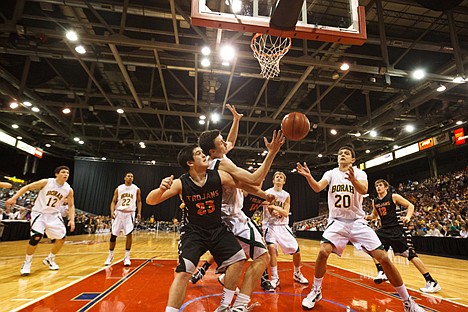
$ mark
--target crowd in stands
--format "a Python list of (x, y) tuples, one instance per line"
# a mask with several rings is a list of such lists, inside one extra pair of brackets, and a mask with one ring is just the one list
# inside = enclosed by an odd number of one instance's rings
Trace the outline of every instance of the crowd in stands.
[[(412, 220), (407, 226), (413, 236), (447, 236), (468, 238), (468, 167), (464, 170), (450, 173), (429, 178), (422, 181), (409, 181), (406, 183), (401, 183), (395, 188), (391, 190), (403, 196), (415, 205), (415, 210)], [(315, 218), (294, 223), (293, 229), (297, 231), (323, 231), (326, 226), (328, 214)], [(364, 201), (364, 209), (369, 215), (372, 211), (372, 206), (371, 201), (374, 196), (369, 196)], [(370, 225), (374, 228), (380, 227), (380, 222), (377, 220)], [(369, 191), (372, 195), (373, 188), (373, 184), (369, 184)]]

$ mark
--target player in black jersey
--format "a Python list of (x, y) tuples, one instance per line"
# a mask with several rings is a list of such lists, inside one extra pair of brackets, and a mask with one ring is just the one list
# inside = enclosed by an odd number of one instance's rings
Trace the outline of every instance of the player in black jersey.
[(218, 265), (218, 272), (226, 272), (225, 286), (221, 304), (217, 311), (230, 311), (229, 305), (232, 299), (241, 274), (246, 257), (235, 236), (222, 224), (221, 215), (221, 202), (223, 191), (223, 186), (238, 187), (244, 188), (248, 191), (264, 198), (272, 200), (272, 196), (269, 196), (259, 188), (246, 185), (240, 185), (227, 173), (221, 170), (208, 170), (208, 162), (201, 148), (196, 145), (190, 145), (179, 151), (178, 162), (187, 172), (177, 179), (172, 176), (163, 179), (159, 188), (151, 191), (146, 198), (147, 204), (154, 205), (176, 195), (181, 195), (186, 207), (186, 218), (187, 222), (181, 229), (181, 235), (179, 245), (179, 259), (174, 280), (170, 288), (168, 301), (165, 311), (170, 312), (178, 311), (184, 300), (187, 284), (200, 258), (206, 251), (210, 251)]
[[(406, 257), (411, 261), (424, 277), (426, 281), (426, 287), (420, 288), (422, 292), (431, 293), (440, 292), (441, 288), (437, 281), (433, 279), (423, 262), (417, 255), (414, 249), (411, 235), (406, 225), (410, 220), (414, 212), (414, 205), (399, 194), (389, 192), (389, 184), (385, 179), (380, 179), (375, 182), (375, 186), (378, 196), (372, 201), (373, 211), (371, 215), (366, 216), (366, 220), (373, 220), (380, 216), (381, 222), (381, 227), (376, 232), (386, 251), (391, 247), (395, 254)], [(377, 276), (374, 281), (377, 285), (387, 280), (386, 276), (380, 264), (374, 259), (378, 271)], [(405, 216), (401, 208), (402, 207), (408, 209)]]

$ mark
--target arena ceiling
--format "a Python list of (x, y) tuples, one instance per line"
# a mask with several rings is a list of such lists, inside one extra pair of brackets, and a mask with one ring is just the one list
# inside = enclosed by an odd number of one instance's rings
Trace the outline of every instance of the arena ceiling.
[[(260, 68), (250, 49), (251, 33), (223, 31), (191, 25), (189, 0), (134, 0), (114, 1), (76, 0), (1, 0), (0, 5), (0, 89), (1, 104), (0, 129), (23, 138), (27, 143), (44, 148), (46, 154), (69, 158), (84, 156), (112, 159), (153, 161), (174, 165), (178, 151), (184, 144), (195, 142), (202, 130), (217, 128), (227, 135), (231, 122), (231, 113), (224, 107), (228, 102), (243, 114), (236, 149), (229, 155), (238, 164), (247, 167), (262, 161), (263, 136), (270, 137), (274, 129), (279, 129), (282, 118), (289, 112), (299, 111), (307, 114), (312, 126), (310, 134), (300, 142), (287, 141), (273, 166), (278, 169), (293, 168), (296, 161), (305, 161), (321, 169), (335, 163), (335, 153), (342, 144), (353, 144), (362, 161), (388, 150), (438, 133), (453, 126), (458, 119), (468, 119), (467, 84), (451, 83), (457, 75), (467, 76), (468, 46), (468, 1), (453, 1), (459, 4), (449, 11), (432, 10), (410, 0), (362, 0), (359, 5), (365, 6), (368, 38), (363, 46), (354, 46), (294, 39), (292, 49), (282, 60), (280, 77), (268, 81), (259, 76)], [(208, 43), (214, 51), (225, 41), (234, 44), (238, 50), (237, 60), (227, 68), (214, 58), (209, 69), (200, 66), (200, 48)], [(74, 44), (65, 39), (65, 30), (74, 29), (88, 52), (82, 56), (74, 51)], [(199, 125), (200, 114), (221, 113), (221, 121)], [(428, 73), (424, 79), (416, 81), (409, 76), (416, 67), (424, 67)], [(21, 105), (13, 110), (9, 105), (12, 100), (32, 103), (39, 111)], [(338, 69), (343, 60), (352, 64), (349, 71), (341, 73)], [(404, 132), (404, 127), (411, 122), (416, 128), (413, 133)], [(447, 5), (450, 1), (423, 1), (438, 5)], [(444, 92), (436, 92), (441, 83), (447, 87)], [(68, 115), (61, 113), (66, 106), (72, 110)], [(379, 134), (372, 138), (369, 133), (374, 128)], [(83, 146), (74, 141), (75, 136), (84, 141)], [(117, 108), (122, 108), (126, 113), (118, 115)], [(336, 129), (337, 135), (330, 134), (330, 129)], [(145, 142), (146, 149), (141, 148), (139, 142)], [(18, 130), (11, 127), (12, 123), (19, 125)]]

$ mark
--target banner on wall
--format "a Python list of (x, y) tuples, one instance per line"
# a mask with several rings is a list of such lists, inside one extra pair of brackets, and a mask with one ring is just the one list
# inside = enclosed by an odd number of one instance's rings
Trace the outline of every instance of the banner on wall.
[(460, 145), (465, 144), (465, 139), (468, 137), (464, 135), (464, 130), (463, 128), (459, 128), (454, 130), (455, 143), (456, 145)]
[(434, 140), (433, 138), (429, 138), (422, 141), (418, 142), (419, 148), (420, 151), (434, 146)]

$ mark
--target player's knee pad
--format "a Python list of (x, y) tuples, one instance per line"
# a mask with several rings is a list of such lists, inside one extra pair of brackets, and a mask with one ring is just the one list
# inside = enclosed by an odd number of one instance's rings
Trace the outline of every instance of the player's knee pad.
[(43, 236), (42, 234), (35, 234), (31, 236), (29, 243), (32, 246), (37, 246), (38, 242), (39, 243)]
[(116, 236), (112, 234), (111, 235), (110, 242), (116, 242), (117, 236)]
[(418, 255), (416, 253), (414, 249), (409, 249), (408, 256), (408, 260), (410, 261), (416, 257), (418, 257)]

